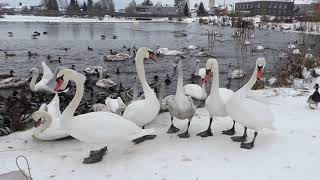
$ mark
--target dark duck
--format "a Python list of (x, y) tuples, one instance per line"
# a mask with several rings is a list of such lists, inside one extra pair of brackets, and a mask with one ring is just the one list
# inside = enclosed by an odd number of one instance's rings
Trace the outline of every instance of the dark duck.
[(318, 105), (320, 101), (320, 95), (318, 91), (319, 87), (319, 84), (315, 84), (315, 92), (308, 98), (307, 103), (308, 103), (310, 108), (313, 109), (315, 109), (315, 106), (319, 106)]

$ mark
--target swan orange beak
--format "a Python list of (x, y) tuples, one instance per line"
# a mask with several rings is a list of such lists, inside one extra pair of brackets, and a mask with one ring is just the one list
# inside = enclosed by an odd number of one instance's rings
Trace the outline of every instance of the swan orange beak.
[(206, 70), (206, 73), (204, 79), (206, 82), (209, 82), (210, 78), (210, 73), (211, 75), (210, 70)]
[(149, 58), (154, 61), (157, 62), (157, 59), (155, 58), (157, 58), (155, 53), (150, 51), (149, 52)]
[(64, 82), (63, 77), (64, 76), (57, 78), (56, 81), (56, 87), (55, 85), (54, 91), (59, 91)]
[(35, 127), (39, 127), (41, 124), (41, 119), (37, 120), (35, 123)]
[(260, 80), (262, 78), (263, 74), (262, 68), (264, 68), (262, 66), (258, 66), (257, 75), (257, 79)]

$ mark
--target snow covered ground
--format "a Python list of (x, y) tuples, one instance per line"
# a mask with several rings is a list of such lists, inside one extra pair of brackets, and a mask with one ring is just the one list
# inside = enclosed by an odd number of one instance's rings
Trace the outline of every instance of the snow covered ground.
[[(179, 139), (176, 134), (166, 135), (170, 119), (168, 113), (162, 113), (149, 125), (157, 130), (158, 138), (136, 145), (130, 143), (110, 145), (109, 151), (102, 161), (96, 164), (86, 165), (82, 164), (83, 157), (87, 156), (89, 150), (99, 147), (95, 145), (89, 145), (74, 139), (54, 142), (42, 142), (31, 138), (32, 130), (16, 133), (0, 138), (0, 174), (16, 170), (15, 158), (19, 155), (24, 155), (29, 159), (32, 175), (35, 180), (53, 179), (58, 180), (93, 180), (110, 179), (121, 180), (125, 179), (136, 180), (195, 180), (224, 179), (251, 180), (272, 180), (276, 179), (287, 180), (299, 180), (303, 179), (318, 180), (318, 175), (320, 155), (320, 108), (311, 111), (306, 104), (306, 100), (313, 90), (307, 91), (300, 89), (277, 88), (255, 91), (254, 93), (266, 97), (274, 114), (276, 131), (264, 131), (258, 134), (255, 146), (252, 150), (240, 149), (240, 144), (232, 142), (229, 136), (221, 135), (221, 131), (231, 127), (232, 121), (228, 118), (218, 118), (214, 120), (213, 127), (214, 137), (200, 138), (194, 134), (207, 129), (209, 117), (205, 109), (199, 109), (191, 124), (190, 130), (191, 138), (187, 139)], [(184, 132), (187, 121), (175, 121), (176, 125)], [(238, 125), (236, 129), (239, 135), (243, 133), (243, 128)], [(253, 132), (250, 131), (249, 135), (251, 140)]]

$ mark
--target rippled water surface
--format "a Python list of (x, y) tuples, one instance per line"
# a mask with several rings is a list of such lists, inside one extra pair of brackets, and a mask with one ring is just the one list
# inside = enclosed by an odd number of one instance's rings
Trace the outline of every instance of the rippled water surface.
[[(199, 47), (208, 48), (208, 39), (206, 35), (207, 29), (212, 29), (213, 26), (193, 24), (169, 23), (134, 23), (84, 24), (32, 23), (0, 23), (0, 50), (6, 50), (10, 53), (16, 53), (15, 57), (6, 58), (3, 52), (0, 52), (0, 70), (1, 74), (8, 73), (11, 68), (20, 76), (27, 76), (32, 67), (37, 67), (42, 69), (40, 62), (47, 61), (46, 57), (49, 53), (53, 59), (57, 59), (58, 55), (62, 57), (62, 66), (69, 67), (74, 64), (80, 73), (86, 67), (92, 65), (102, 65), (98, 57), (108, 54), (110, 49), (120, 49), (123, 45), (136, 47), (147, 46), (155, 49), (157, 45), (171, 49), (177, 49), (182, 51), (188, 42)], [(276, 32), (269, 30), (255, 30), (255, 38), (250, 39), (252, 44), (250, 46), (241, 48), (231, 36), (232, 33), (235, 29), (228, 27), (214, 27), (215, 30), (223, 34), (215, 43), (214, 55), (220, 63), (220, 86), (226, 86), (227, 82), (227, 65), (230, 63), (239, 67), (248, 73), (248, 77), (238, 80), (231, 81), (231, 88), (235, 90), (245, 83), (247, 79), (251, 74), (257, 57), (264, 56), (267, 61), (267, 71), (271, 72), (274, 67), (274, 62), (278, 61), (278, 50), (287, 48), (289, 42), (298, 39), (297, 34), (293, 33)], [(111, 75), (112, 79), (117, 82), (122, 82), (125, 86), (129, 86), (133, 83), (135, 74), (135, 65), (130, 61), (124, 62), (106, 62), (107, 70)], [(150, 61), (146, 63), (146, 71), (148, 80), (151, 81), (154, 75), (158, 75), (163, 82), (167, 73), (171, 73), (172, 67), (172, 61), (176, 58), (171, 56), (166, 57), (159, 57), (159, 62), (155, 63)], [(190, 76), (195, 70), (196, 59), (200, 59), (201, 67), (204, 67), (207, 57), (192, 57), (200, 50), (184, 50), (185, 57), (183, 64), (185, 80), (185, 84), (190, 83)], [(31, 36), (34, 31), (43, 32), (48, 32), (47, 36), (42, 34), (38, 39), (32, 39)], [(267, 49), (260, 53), (250, 51), (260, 44)], [(37, 52), (40, 56), (33, 58), (28, 58), (27, 51)], [(166, 89), (166, 94), (175, 92), (175, 83)], [(176, 37), (176, 32), (182, 32), (188, 35), (185, 37)], [(121, 74), (119, 76), (115, 74), (115, 69), (119, 65)], [(58, 64), (47, 64), (54, 70)], [(101, 34), (108, 36), (104, 41), (100, 39)], [(15, 33), (13, 37), (8, 37), (8, 31)], [(87, 51), (88, 46), (92, 47), (94, 51)], [(112, 39), (112, 35), (117, 35), (118, 39)], [(63, 49), (70, 48), (67, 53)]]

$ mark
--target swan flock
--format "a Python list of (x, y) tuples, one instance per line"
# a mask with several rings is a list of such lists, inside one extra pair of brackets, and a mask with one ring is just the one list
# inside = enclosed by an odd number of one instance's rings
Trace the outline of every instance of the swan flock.
[[(171, 117), (168, 121), (171, 125), (166, 133), (175, 133), (180, 130), (174, 126), (174, 119), (183, 120), (187, 120), (187, 126), (186, 131), (178, 135), (181, 138), (190, 138), (189, 130), (192, 120), (196, 113), (196, 109), (192, 97), (193, 92), (195, 98), (205, 101), (205, 107), (209, 114), (209, 124), (206, 130), (195, 135), (203, 138), (213, 136), (212, 129), (212, 123), (216, 117), (230, 117), (228, 121), (233, 122), (232, 128), (222, 132), (222, 134), (230, 136), (232, 141), (241, 143), (240, 148), (250, 149), (254, 147), (254, 143), (259, 131), (266, 129), (274, 129), (273, 123), (274, 119), (271, 112), (266, 104), (248, 95), (250, 90), (257, 80), (261, 80), (266, 63), (264, 58), (258, 58), (252, 75), (249, 81), (241, 88), (235, 92), (229, 89), (219, 87), (219, 70), (218, 61), (213, 58), (208, 59), (201, 78), (203, 83), (201, 88), (200, 86), (194, 87), (190, 85), (184, 86), (183, 83), (182, 60), (178, 61), (175, 74), (177, 79), (176, 93), (165, 98), (165, 101), (159, 101), (155, 92), (149, 85), (146, 79), (146, 75), (144, 66), (144, 62), (150, 60), (156, 61), (156, 52), (146, 47), (138, 48), (134, 61), (138, 79), (142, 87), (144, 95), (144, 99), (134, 99), (130, 104), (126, 105), (122, 102), (121, 98), (114, 99), (116, 108), (113, 109), (108, 106), (113, 99), (107, 98), (106, 101), (109, 110), (92, 112), (84, 114), (75, 115), (76, 110), (80, 104), (84, 94), (86, 77), (72, 69), (64, 68), (57, 68), (56, 72), (52, 73), (45, 63), (42, 63), (44, 74), (40, 82), (36, 83), (36, 79), (39, 73), (38, 69), (32, 69), (33, 78), (30, 84), (32, 91), (45, 91), (49, 93), (57, 93), (50, 104), (43, 104), (38, 111), (34, 112), (32, 117), (36, 122), (35, 129), (33, 135), (37, 140), (54, 140), (70, 136), (86, 143), (93, 143), (103, 145), (103, 149), (90, 151), (89, 157), (83, 159), (83, 163), (93, 163), (101, 161), (107, 150), (106, 145), (117, 143), (119, 141), (132, 142), (136, 144), (152, 139), (156, 137), (156, 130), (147, 126), (156, 118), (163, 106), (167, 108)], [(60, 112), (58, 93), (66, 89), (66, 85), (69, 81), (74, 83), (76, 88), (75, 94), (63, 112)], [(235, 124), (245, 127), (243, 136), (235, 136)], [(248, 133), (247, 129), (254, 130), (252, 141), (247, 142)], [(211, 88), (208, 94), (205, 89), (205, 83), (211, 82)], [(118, 112), (119, 106), (123, 114)]]

